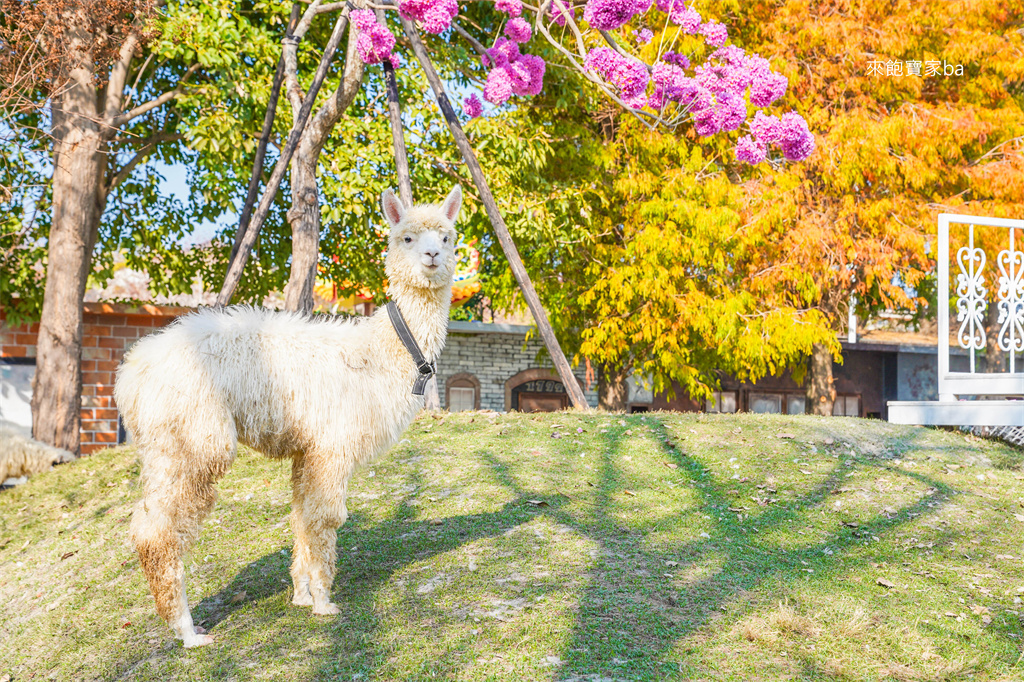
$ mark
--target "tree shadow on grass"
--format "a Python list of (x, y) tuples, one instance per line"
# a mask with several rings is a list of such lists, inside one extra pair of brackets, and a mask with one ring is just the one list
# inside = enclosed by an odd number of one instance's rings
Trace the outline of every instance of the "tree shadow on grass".
[[(797, 548), (783, 548), (762, 542), (760, 535), (800, 516), (803, 512), (825, 501), (858, 465), (874, 465), (860, 458), (840, 460), (822, 481), (795, 501), (767, 506), (741, 523), (728, 509), (733, 503), (725, 489), (733, 484), (717, 479), (701, 461), (671, 441), (662, 420), (648, 416), (654, 441), (661, 444), (661, 453), (690, 483), (700, 497), (699, 509), (713, 524), (708, 536), (659, 551), (644, 548), (643, 535), (633, 532), (628, 542), (615, 542), (611, 553), (618, 558), (613, 562), (598, 561), (591, 571), (590, 586), (580, 598), (579, 618), (562, 658), (564, 666), (554, 677), (595, 674), (650, 679), (690, 674), (702, 677), (710, 671), (684, 670), (671, 651), (681, 640), (713, 625), (731, 600), (768, 584), (834, 580), (858, 562), (849, 556), (871, 536), (882, 536), (917, 516), (931, 512), (958, 491), (914, 472), (899, 472), (929, 486), (931, 493), (889, 515), (877, 515), (853, 528), (843, 527), (821, 541)], [(621, 446), (618, 436), (609, 436), (602, 464), (600, 491), (592, 522), (583, 523), (555, 508), (546, 512), (553, 520), (571, 527), (606, 546), (609, 528), (616, 525), (608, 514), (614, 483), (613, 457)], [(713, 569), (680, 589), (668, 581), (647, 578), (661, 575), (670, 560), (693, 568), (705, 562)], [(629, 579), (631, 571), (640, 578)], [(624, 581), (633, 582), (631, 590)]]
[[(768, 531), (803, 518), (803, 513), (824, 502), (856, 468), (887, 466), (883, 458), (842, 456), (814, 487), (795, 499), (757, 508), (741, 522), (728, 508), (736, 502), (729, 492), (741, 484), (717, 477), (688, 447), (674, 443), (661, 418), (649, 414), (646, 421), (665, 461), (675, 465), (680, 483), (698, 496), (694, 512), (710, 519), (707, 535), (660, 547), (645, 541), (647, 531), (672, 529), (672, 519), (629, 527), (614, 515), (622, 510), (623, 480), (615, 463), (625, 444), (618, 429), (604, 435), (591, 503), (584, 512), (569, 509), (565, 495), (534, 492), (518, 482), (513, 469), (491, 450), (477, 451), (498, 483), (514, 497), (496, 511), (447, 517), (438, 525), (420, 518), (408, 494), (388, 519), (374, 524), (356, 512), (339, 533), (339, 561), (333, 596), (343, 615), (314, 628), (327, 637), (308, 652), (310, 679), (330, 679), (363, 675), (369, 678), (387, 666), (387, 657), (397, 644), (388, 641), (378, 602), (382, 588), (406, 567), (483, 539), (496, 537), (541, 516), (571, 529), (601, 549), (579, 591), (573, 624), (552, 680), (580, 674), (649, 679), (709, 676), (674, 650), (688, 637), (710, 630), (723, 616), (721, 611), (746, 592), (813, 581), (833, 581), (868, 559), (859, 552), (867, 538), (886, 535), (915, 517), (933, 513), (959, 491), (924, 475), (903, 469), (889, 470), (926, 486), (929, 492), (892, 513), (877, 514), (853, 527), (841, 526), (822, 540), (798, 547), (781, 547), (763, 538)], [(259, 622), (283, 637), (293, 618), (312, 618), (306, 610), (288, 605), (290, 556), (276, 550), (247, 565), (223, 590), (203, 600), (193, 611), (217, 635), (217, 625), (251, 602), (284, 601), (266, 608), (274, 613)], [(459, 662), (424, 662), (423, 676), (458, 677)], [(247, 652), (221, 654), (216, 667), (224, 675), (241, 670)], [(440, 630), (452, 617), (450, 612), (423, 607), (423, 625)], [(660, 579), (671, 561), (679, 565), (676, 575), (689, 571), (696, 577), (683, 582)], [(827, 679), (830, 675), (808, 659), (801, 674), (808, 679)], [(449, 651), (472, 652), (473, 640), (448, 641)], [(905, 439), (891, 445), (899, 451), (914, 446)], [(234, 604), (231, 599), (244, 591), (247, 597)]]

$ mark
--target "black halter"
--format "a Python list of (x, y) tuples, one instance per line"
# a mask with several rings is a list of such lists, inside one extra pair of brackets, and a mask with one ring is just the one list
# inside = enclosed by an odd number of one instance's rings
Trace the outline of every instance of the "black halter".
[(416, 364), (419, 374), (412, 388), (412, 395), (424, 396), (426, 382), (436, 373), (435, 364), (426, 361), (407, 325), (395, 301), (389, 301), (386, 305), (389, 317), (395, 330)]

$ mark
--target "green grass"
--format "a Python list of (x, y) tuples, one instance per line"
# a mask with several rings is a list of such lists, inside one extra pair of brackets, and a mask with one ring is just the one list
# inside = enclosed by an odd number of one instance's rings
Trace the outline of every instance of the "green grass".
[(214, 646), (185, 651), (158, 617), (126, 535), (131, 506), (139, 495), (138, 466), (131, 448), (112, 449), (61, 467), (0, 495), (0, 671), (14, 679), (267, 680), (1023, 680), (1024, 474), (1021, 451), (957, 433), (897, 426), (878, 421), (743, 415), (460, 415), (421, 417), (392, 451), (356, 477), (349, 498), (350, 519), (338, 534), (339, 564), (333, 598), (343, 610), (339, 617), (318, 618), (290, 604), (287, 465), (244, 452), (220, 486), (220, 499), (186, 565), (193, 613), (218, 640)]

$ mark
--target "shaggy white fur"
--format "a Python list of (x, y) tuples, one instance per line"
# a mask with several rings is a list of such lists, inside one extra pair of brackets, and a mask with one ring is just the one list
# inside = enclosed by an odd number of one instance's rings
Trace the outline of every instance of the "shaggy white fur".
[[(196, 538), (201, 523), (217, 497), (213, 485), (232, 464), (239, 441), (273, 458), (291, 458), (293, 493), (291, 524), (295, 537), (292, 568), (295, 605), (311, 606), (315, 614), (338, 614), (338, 608), (329, 599), (336, 566), (336, 531), (347, 520), (346, 487), (356, 468), (375, 459), (391, 446), (423, 407), (423, 399), (410, 393), (418, 373), (412, 358), (399, 339), (383, 307), (365, 320), (313, 319), (294, 314), (243, 307), (199, 311), (138, 342), (125, 357), (116, 381), (115, 400), (141, 454), (144, 497), (133, 513), (131, 534), (160, 613), (189, 648), (213, 641), (193, 624), (185, 592), (183, 555)], [(442, 204), (405, 208), (389, 189), (382, 197), (382, 207), (391, 228), (385, 264), (389, 296), (398, 304), (427, 361), (435, 361), (445, 342), (455, 261), (455, 221), (461, 205), (462, 191), (457, 185)]]
[(75, 456), (68, 451), (51, 446), (27, 437), (10, 428), (2, 428), (0, 432), (0, 482), (13, 478), (28, 476), (50, 469), (53, 465), (74, 460)]

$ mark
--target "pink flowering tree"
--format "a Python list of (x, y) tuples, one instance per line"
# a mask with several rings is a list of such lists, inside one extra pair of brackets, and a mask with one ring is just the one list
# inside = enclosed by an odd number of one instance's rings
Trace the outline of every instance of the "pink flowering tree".
[[(286, 293), (286, 306), (296, 311), (311, 308), (319, 231), (319, 210), (315, 180), (317, 159), (327, 134), (354, 99), (369, 65), (380, 64), (387, 84), (397, 172), (402, 199), (412, 201), (395, 75), (405, 64), (419, 62), (476, 186), (511, 268), (575, 407), (585, 404), (486, 181), (419, 31), (465, 42), (478, 57), (486, 73), (479, 93), (471, 93), (462, 100), (463, 116), (482, 116), (486, 108), (525, 103), (543, 91), (548, 63), (539, 53), (557, 54), (561, 67), (572, 68), (645, 126), (673, 131), (689, 125), (700, 138), (726, 134), (735, 139), (735, 159), (751, 164), (802, 160), (814, 151), (814, 138), (799, 113), (770, 111), (787, 90), (787, 79), (773, 70), (768, 60), (729, 43), (728, 28), (712, 18), (703, 17), (683, 0), (542, 0), (535, 6), (519, 0), (483, 0), (491, 17), (488, 33), (474, 20), (461, 25), (458, 0), (358, 0), (330, 3), (313, 0), (301, 13), (296, 2), (279, 69), (293, 113), (293, 130), (251, 224), (247, 225), (259, 164), (255, 170), (232, 261), (219, 302), (229, 301), (271, 194), (294, 150), (291, 185), (293, 205), (287, 216), (293, 227), (292, 273)], [(333, 13), (338, 17), (312, 87), (305, 94), (298, 85), (296, 46), (318, 14)], [(311, 116), (312, 105), (347, 21), (351, 27), (340, 85)], [(272, 120), (273, 94), (267, 120)]]
[[(684, 0), (591, 0), (573, 3), (569, 0), (544, 0), (534, 7), (519, 0), (493, 0), (493, 9), (505, 16), (498, 35), (491, 37), (489, 48), (458, 23), (458, 6), (455, 0), (406, 0), (393, 7), (402, 17), (418, 21), (423, 30), (437, 35), (451, 31), (468, 41), (488, 70), (482, 93), (483, 100), (495, 106), (540, 93), (544, 86), (545, 60), (529, 51), (539, 39), (553, 46), (565, 62), (647, 126), (675, 129), (688, 124), (703, 138), (722, 133), (736, 133), (736, 159), (753, 165), (780, 156), (790, 161), (803, 160), (814, 150), (814, 139), (804, 119), (797, 113), (772, 114), (768, 110), (787, 92), (787, 79), (772, 69), (768, 59), (728, 43), (728, 28), (718, 21), (704, 18)], [(379, 62), (378, 52), (390, 54), (395, 43), (388, 29), (377, 23), (366, 28), (367, 51)], [(463, 111), (472, 118), (483, 114), (483, 104), (476, 94), (463, 100)]]

